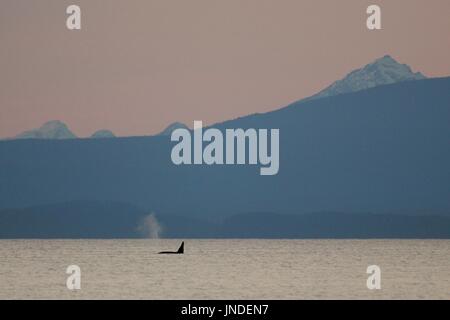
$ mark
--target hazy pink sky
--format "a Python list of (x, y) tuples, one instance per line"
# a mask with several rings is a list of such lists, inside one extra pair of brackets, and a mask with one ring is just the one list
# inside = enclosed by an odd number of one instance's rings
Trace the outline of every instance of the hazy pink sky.
[[(172, 122), (181, 121), (191, 126), (195, 118), (209, 124), (248, 114), (276, 109), (316, 92), (355, 69), (387, 54), (430, 77), (450, 76), (450, 0), (392, 0), (388, 1), (342, 0), (115, 0), (59, 1), (1, 0), (0, 5), (0, 137), (12, 136), (26, 129), (34, 128), (49, 120), (57, 119), (63, 121), (79, 136), (88, 136), (98, 129), (110, 129), (118, 135), (142, 135), (156, 133)], [(82, 8), (82, 31), (66, 30), (66, 6), (77, 3)], [(366, 9), (369, 4), (379, 4), (382, 9), (382, 31), (366, 30)]]

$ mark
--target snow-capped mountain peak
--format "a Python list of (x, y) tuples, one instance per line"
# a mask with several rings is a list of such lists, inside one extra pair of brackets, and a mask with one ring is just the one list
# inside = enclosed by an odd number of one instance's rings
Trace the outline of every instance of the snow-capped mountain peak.
[(421, 72), (413, 72), (408, 65), (399, 63), (395, 59), (388, 55), (378, 59), (362, 68), (353, 71), (342, 79), (337, 81), (317, 94), (310, 98), (318, 98), (353, 92), (371, 88), (382, 85), (390, 84), (404, 81), (425, 79), (426, 77)]

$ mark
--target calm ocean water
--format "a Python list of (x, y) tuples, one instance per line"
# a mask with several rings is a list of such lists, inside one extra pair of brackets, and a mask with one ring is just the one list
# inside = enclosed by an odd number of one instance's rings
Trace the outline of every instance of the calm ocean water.
[[(0, 299), (7, 299), (187, 299), (391, 299), (450, 299), (450, 241), (428, 240), (186, 240), (185, 255), (156, 255), (159, 250), (176, 250), (181, 242), (177, 240), (0, 240)], [(69, 291), (66, 287), (66, 267), (73, 264), (81, 267), (81, 290)], [(368, 290), (366, 286), (366, 267), (374, 264), (381, 267), (381, 290)]]

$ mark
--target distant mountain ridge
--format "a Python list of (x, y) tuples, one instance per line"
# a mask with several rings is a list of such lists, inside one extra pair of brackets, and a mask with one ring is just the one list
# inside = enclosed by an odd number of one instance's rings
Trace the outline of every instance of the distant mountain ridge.
[[(143, 217), (150, 212), (155, 213), (167, 237), (225, 237), (296, 238), (335, 237), (450, 238), (450, 150), (448, 146), (450, 110), (450, 77), (408, 81), (403, 77), (391, 75), (383, 81), (399, 80), (393, 83), (357, 90), (357, 86), (348, 86), (353, 91), (336, 93), (319, 99), (303, 99), (283, 108), (262, 114), (255, 114), (213, 125), (222, 131), (228, 128), (256, 129), (280, 128), (280, 172), (275, 176), (261, 177), (256, 166), (187, 165), (175, 166), (171, 160), (172, 143), (168, 135), (177, 126), (169, 126), (166, 134), (122, 139), (69, 139), (58, 141), (52, 139), (0, 141), (0, 237), (141, 237), (139, 226)], [(81, 199), (93, 200), (93, 204), (73, 203)], [(379, 75), (377, 63), (372, 74)], [(111, 204), (116, 201), (128, 205)]]
[[(355, 92), (383, 85), (391, 84), (406, 81), (427, 79), (422, 73), (412, 71), (410, 66), (398, 62), (389, 55), (385, 56), (374, 61), (359, 69), (354, 70), (342, 79), (335, 82), (331, 85), (318, 93), (301, 101), (326, 97), (347, 93)], [(39, 128), (24, 132), (11, 139), (71, 139), (78, 137), (68, 129), (67, 125), (60, 121), (54, 120), (46, 123)], [(173, 122), (157, 135), (164, 136), (171, 135), (172, 131), (180, 128), (189, 129), (189, 127), (183, 123), (179, 122)], [(95, 132), (90, 138), (111, 138), (115, 137), (114, 133), (109, 130), (102, 129)]]
[(112, 131), (104, 129), (103, 129), (95, 132), (95, 133), (91, 135), (91, 138), (114, 138), (116, 137)]
[(172, 131), (176, 130), (177, 129), (183, 128), (184, 129), (190, 129), (186, 125), (180, 122), (174, 122), (168, 126), (161, 132), (157, 135), (166, 136), (167, 136), (171, 135)]
[(450, 110), (450, 77), (403, 82), (320, 99), (297, 102), (284, 108), (263, 114), (251, 115), (215, 125), (220, 131), (229, 128), (280, 128), (280, 172), (275, 176), (261, 177), (256, 166), (194, 166), (175, 166), (171, 160), (171, 151), (174, 145), (168, 136), (131, 137), (124, 139), (23, 140), (0, 141), (0, 208), (14, 208), (82, 199), (127, 202), (161, 215), (170, 214), (221, 218), (230, 214), (244, 212), (270, 212), (288, 214), (331, 211), (349, 212), (398, 213), (416, 213), (431, 214), (450, 212), (450, 150), (448, 146)]
[[(0, 239), (22, 238), (35, 239), (43, 238), (70, 239), (80, 239), (93, 238), (100, 239), (123, 238), (150, 238), (154, 229), (163, 230), (159, 235), (163, 238), (246, 238), (303, 239), (332, 238), (338, 239), (373, 238), (393, 238), (450, 239), (450, 216), (408, 215), (379, 215), (367, 213), (323, 212), (293, 215), (258, 212), (232, 215), (221, 221), (213, 221), (178, 215), (153, 215), (154, 219), (150, 226), (147, 222), (148, 212), (130, 204), (113, 202), (77, 201), (66, 203), (58, 203), (25, 208), (0, 210)], [(65, 219), (60, 219), (63, 212)]]
[(412, 71), (410, 66), (399, 63), (389, 55), (385, 55), (384, 57), (378, 59), (362, 68), (354, 70), (342, 79), (335, 82), (331, 85), (309, 98), (319, 98), (332, 96), (345, 93), (355, 92), (383, 85), (391, 84), (404, 81), (419, 80), (427, 79), (422, 73)]
[(26, 131), (16, 136), (14, 139), (74, 139), (78, 137), (74, 133), (70, 131), (66, 124), (58, 120), (53, 120), (44, 123), (41, 127)]
[[(57, 120), (53, 120), (45, 123), (39, 128), (29, 130), (19, 134), (12, 138), (6, 139), (4, 140), (27, 139), (46, 139), (51, 140), (74, 139), (79, 138), (70, 130), (66, 124), (61, 121)], [(168, 126), (161, 132), (156, 135), (165, 136), (171, 135), (172, 131), (181, 128), (189, 129), (188, 126), (180, 122), (174, 122)], [(111, 131), (106, 129), (102, 129), (93, 133), (89, 138), (97, 139), (104, 138), (116, 138), (115, 134)]]
[[(41, 127), (23, 132), (12, 138), (5, 140), (34, 139), (60, 140), (69, 139), (74, 139), (79, 138), (70, 130), (66, 124), (59, 120), (52, 120), (43, 124)], [(115, 138), (114, 133), (109, 130), (103, 129), (97, 131), (90, 136), (90, 138)]]

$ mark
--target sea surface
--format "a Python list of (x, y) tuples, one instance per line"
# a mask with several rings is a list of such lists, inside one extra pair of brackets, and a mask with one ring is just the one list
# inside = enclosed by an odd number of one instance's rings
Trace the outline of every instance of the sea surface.
[[(0, 240), (0, 299), (450, 299), (450, 240), (193, 240), (185, 239), (185, 255), (157, 255), (160, 250), (177, 250), (181, 240), (144, 240)], [(66, 270), (69, 265), (78, 265), (81, 270), (81, 289), (72, 291), (66, 288)], [(378, 265), (381, 269), (381, 290), (369, 290), (366, 285), (368, 276), (366, 272), (369, 265)]]

